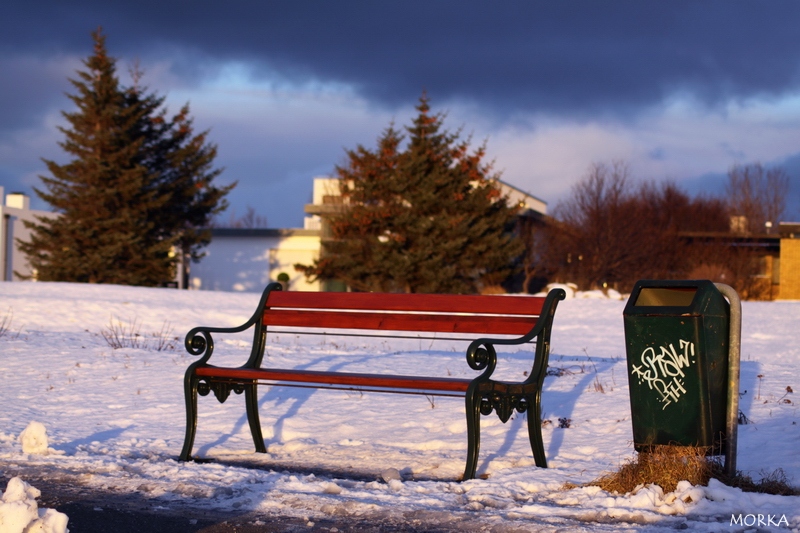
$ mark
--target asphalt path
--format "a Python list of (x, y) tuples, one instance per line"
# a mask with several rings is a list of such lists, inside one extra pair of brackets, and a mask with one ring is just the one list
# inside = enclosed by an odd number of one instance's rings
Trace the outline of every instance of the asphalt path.
[[(136, 493), (123, 493), (86, 486), (78, 481), (77, 476), (51, 475), (33, 468), (24, 468), (17, 464), (7, 465), (0, 464), (0, 488), (5, 488), (10, 478), (19, 475), (25, 481), (39, 490), (42, 494), (37, 500), (39, 508), (52, 508), (69, 516), (68, 528), (71, 533), (231, 533), (281, 532), (290, 533), (315, 531), (332, 532), (376, 533), (380, 532), (443, 533), (493, 531), (493, 527), (480, 520), (479, 516), (452, 517), (445, 523), (441, 523), (441, 515), (434, 518), (417, 513), (387, 519), (385, 512), (378, 521), (365, 517), (334, 517), (310, 521), (300, 517), (216, 509), (202, 504), (202, 500), (188, 500), (181, 503), (168, 502)], [(524, 524), (507, 524), (501, 529), (505, 533), (540, 531), (555, 531), (549, 527), (530, 523)]]

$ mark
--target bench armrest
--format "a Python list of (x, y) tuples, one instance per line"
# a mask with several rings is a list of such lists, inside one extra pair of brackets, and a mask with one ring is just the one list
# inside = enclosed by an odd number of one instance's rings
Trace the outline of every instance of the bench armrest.
[(536, 323), (530, 331), (522, 337), (509, 339), (489, 338), (479, 338), (471, 342), (466, 353), (467, 362), (473, 370), (485, 370), (477, 379), (486, 380), (490, 378), (496, 366), (497, 360), (495, 345), (516, 345), (528, 343), (537, 337), (537, 345), (532, 370), (526, 381), (531, 381), (535, 379), (546, 370), (552, 324), (558, 301), (566, 299), (566, 292), (561, 288), (551, 290), (547, 295), (540, 315)]
[(202, 356), (200, 360), (193, 364), (194, 367), (205, 365), (213, 353), (214, 345), (212, 333), (238, 333), (256, 326), (250, 359), (245, 366), (249, 366), (254, 359), (260, 352), (262, 355), (265, 342), (265, 337), (261, 323), (267, 299), (272, 291), (283, 289), (280, 283), (270, 283), (263, 292), (258, 306), (250, 319), (240, 326), (227, 328), (219, 327), (207, 327), (203, 326), (194, 328), (187, 333), (184, 345), (188, 353), (197, 356)]

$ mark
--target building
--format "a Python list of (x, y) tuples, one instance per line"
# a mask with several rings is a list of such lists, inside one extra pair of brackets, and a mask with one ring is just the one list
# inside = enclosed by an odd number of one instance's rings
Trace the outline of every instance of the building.
[(30, 230), (24, 226), (24, 221), (37, 222), (37, 217), (51, 217), (58, 216), (51, 212), (34, 210), (30, 210), (30, 199), (27, 195), (20, 193), (12, 193), (5, 195), (4, 188), (0, 186), (0, 264), (2, 268), (2, 281), (19, 281), (33, 277), (35, 280), (35, 274), (32, 270), (25, 256), (18, 248), (17, 239), (26, 242), (30, 237)]
[(514, 186), (500, 180), (498, 180), (502, 194), (508, 197), (508, 203), (512, 205), (517, 204), (520, 208), (520, 216), (533, 216), (537, 218), (547, 215), (547, 203), (540, 199)]
[(779, 264), (776, 269), (779, 271), (778, 276), (779, 290), (778, 299), (789, 300), (800, 300), (800, 223), (796, 222), (789, 223), (783, 222), (779, 224), (780, 245)]
[[(290, 279), (285, 283), (287, 290), (318, 291), (330, 288), (317, 281), (310, 282), (294, 268), (295, 263), (310, 265), (318, 258), (321, 247), (322, 221), (318, 214), (312, 210), (315, 214), (308, 214), (304, 219), (304, 227), (300, 229), (212, 228), (211, 243), (204, 249), (205, 255), (200, 262), (188, 266), (189, 289), (260, 292), (268, 283), (278, 281), (278, 277), (284, 274)], [(338, 182), (335, 178), (319, 177), (313, 179), (312, 204), (323, 210), (338, 203)]]
[(238, 228), (213, 228), (211, 242), (204, 250), (205, 255), (199, 263), (193, 263), (188, 266), (189, 288), (203, 290), (259, 292), (270, 282), (277, 281), (280, 274), (286, 274), (289, 278), (287, 290), (320, 291), (320, 282), (309, 283), (305, 277), (293, 268), (296, 263), (309, 264), (318, 257), (320, 246), (320, 231), (312, 229), (260, 229)]
[[(731, 232), (684, 232), (679, 235), (690, 242), (702, 242), (724, 246), (734, 250), (746, 251), (749, 257), (758, 261), (757, 268), (758, 272), (750, 277), (744, 288), (740, 289), (740, 297), (747, 299), (786, 300), (800, 300), (800, 222), (780, 222), (776, 228), (771, 224), (766, 228), (768, 232), (760, 233), (752, 233), (745, 231), (747, 221), (741, 217), (734, 217), (731, 222)], [(698, 277), (712, 277), (703, 272)], [(726, 267), (725, 263), (717, 266)]]
[[(336, 211), (343, 202), (339, 192), (338, 178), (322, 177), (314, 178), (313, 187), (312, 204), (307, 204), (304, 209), (306, 214), (305, 229), (316, 229), (322, 231), (323, 236), (327, 236), (323, 223), (324, 215)], [(520, 189), (498, 179), (501, 193), (508, 198), (508, 204), (520, 206), (520, 216), (537, 218), (545, 216), (547, 212), (547, 203), (540, 199)]]

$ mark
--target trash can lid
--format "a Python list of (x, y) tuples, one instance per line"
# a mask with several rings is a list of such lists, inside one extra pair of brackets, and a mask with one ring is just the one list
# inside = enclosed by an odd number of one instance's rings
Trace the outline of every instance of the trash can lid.
[(727, 302), (711, 280), (640, 280), (635, 285), (622, 315), (656, 315), (673, 316), (677, 315), (688, 316), (701, 314), (712, 315), (728, 314)]

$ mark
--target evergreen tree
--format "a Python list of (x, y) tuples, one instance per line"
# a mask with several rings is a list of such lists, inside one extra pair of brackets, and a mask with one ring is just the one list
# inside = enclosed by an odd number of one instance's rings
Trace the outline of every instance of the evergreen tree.
[(380, 136), (375, 152), (361, 146), (347, 153), (348, 165), (336, 167), (343, 209), (327, 218), (332, 237), (324, 240), (321, 258), (311, 266), (295, 265), (311, 279), (343, 281), (353, 289), (363, 291), (439, 293), (475, 293), (485, 286), (499, 284), (511, 273), (513, 260), (522, 253), (522, 244), (511, 234), (517, 209), (508, 206), (498, 187), (497, 176), (484, 161), (484, 146), (471, 152), (468, 142), (442, 129), (443, 115), (430, 113), (427, 97), (423, 94), (417, 107), (418, 115), (406, 130), (410, 139), (405, 150), (399, 149), (405, 138), (391, 126)]
[(206, 132), (194, 135), (187, 105), (171, 119), (162, 107), (163, 98), (145, 92), (137, 86), (123, 88), (116, 75), (115, 60), (107, 55), (104, 37), (99, 30), (93, 33), (94, 53), (84, 63), (86, 70), (77, 72), (78, 78), (71, 81), (78, 94), (68, 96), (79, 110), (63, 113), (70, 127), (59, 128), (66, 138), (60, 145), (73, 158), (67, 165), (45, 160), (52, 177), (41, 176), (45, 190), (35, 189), (37, 195), (49, 203), (60, 216), (56, 218), (42, 218), (29, 226), (32, 230), (30, 242), (20, 244), (39, 280), (142, 285), (157, 285), (173, 279), (179, 253), (197, 259), (201, 247), (209, 241), (209, 234), (203, 231), (211, 216), (227, 207), (224, 197), (233, 186), (217, 188), (211, 183), (221, 171), (211, 168), (217, 147), (205, 143)]

